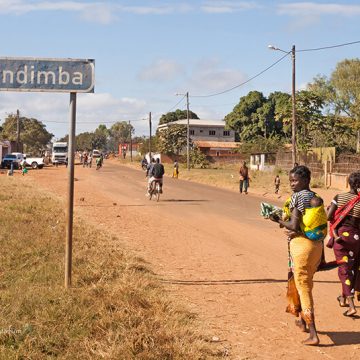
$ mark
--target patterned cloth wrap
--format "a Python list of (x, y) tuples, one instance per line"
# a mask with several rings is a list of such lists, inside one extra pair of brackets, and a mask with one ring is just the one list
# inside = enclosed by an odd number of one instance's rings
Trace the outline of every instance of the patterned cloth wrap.
[[(306, 237), (311, 240), (318, 241), (323, 241), (327, 234), (327, 217), (323, 203), (321, 206), (315, 207), (306, 208), (302, 218), (302, 221), (300, 225), (301, 230)], [(289, 209), (291, 198), (286, 200), (286, 201), (283, 207), (283, 220), (289, 220), (291, 215), (290, 208)], [(315, 196), (319, 196), (316, 193)]]
[(271, 204), (261, 202), (260, 206), (261, 208), (260, 212), (261, 216), (265, 218), (266, 219), (270, 218), (270, 216), (274, 215), (277, 217), (281, 219), (282, 218), (283, 210), (280, 208)]
[(323, 203), (321, 206), (306, 209), (302, 219), (301, 229), (307, 238), (311, 240), (320, 241), (324, 240), (327, 234), (327, 217)]

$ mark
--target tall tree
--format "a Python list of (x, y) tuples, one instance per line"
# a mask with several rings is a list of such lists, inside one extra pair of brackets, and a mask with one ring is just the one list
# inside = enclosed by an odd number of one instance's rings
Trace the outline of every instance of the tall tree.
[(92, 149), (106, 150), (109, 137), (109, 131), (106, 126), (107, 125), (100, 124), (96, 130), (94, 132), (92, 137), (92, 141), (91, 145)]
[[(24, 117), (20, 117), (20, 141), (24, 144), (24, 153), (32, 153), (37, 154), (46, 148), (50, 141), (54, 135), (46, 130), (46, 125), (37, 119)], [(2, 137), (7, 140), (16, 141), (17, 137), (17, 115), (15, 114), (8, 115), (3, 124)]]
[(122, 122), (117, 122), (111, 126), (110, 131), (110, 138), (112, 141), (113, 145), (115, 148), (113, 150), (117, 151), (120, 143), (129, 143), (130, 139), (130, 135), (132, 135), (135, 133), (135, 129), (132, 125), (125, 121), (120, 121)]
[(81, 133), (76, 136), (76, 150), (80, 150), (82, 151), (86, 150), (89, 151), (93, 149), (94, 137), (94, 133), (92, 132), (83, 132), (85, 133)]
[(271, 93), (267, 99), (260, 91), (251, 91), (245, 96), (241, 98), (239, 102), (234, 108), (232, 112), (225, 116), (225, 120), (228, 127), (238, 132), (241, 141), (252, 142), (256, 142), (259, 137), (269, 138), (275, 136), (283, 136), (283, 126), (287, 116), (285, 112), (290, 106), (289, 99), (290, 99), (290, 95), (279, 92)]
[(338, 63), (335, 69), (329, 79), (325, 76), (318, 76), (314, 79), (313, 83), (309, 84), (309, 89), (316, 92), (319, 95), (323, 97), (326, 105), (326, 112), (331, 116), (336, 118), (346, 126), (346, 122), (343, 122), (343, 117), (346, 116), (351, 120), (350, 127), (357, 132), (357, 138), (356, 151), (360, 153), (360, 89), (359, 85), (360, 71), (360, 59), (346, 59)]
[[(169, 112), (161, 116), (159, 121), (159, 125), (167, 123), (172, 122), (183, 119), (187, 119), (187, 112), (188, 111), (184, 110), (177, 109), (177, 110), (173, 112)], [(190, 110), (189, 111), (189, 118), (192, 119), (199, 119), (198, 115)]]
[(170, 155), (178, 155), (187, 145), (187, 127), (184, 125), (179, 125), (175, 124), (170, 126), (166, 129), (158, 131), (157, 135), (158, 139), (158, 150), (163, 153)]

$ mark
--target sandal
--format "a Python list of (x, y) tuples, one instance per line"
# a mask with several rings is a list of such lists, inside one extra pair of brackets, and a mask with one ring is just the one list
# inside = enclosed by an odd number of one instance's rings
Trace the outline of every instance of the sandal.
[(355, 316), (357, 312), (356, 309), (350, 309), (346, 310), (343, 314), (345, 316), (349, 317), (353, 317)]
[(348, 306), (346, 302), (346, 298), (345, 298), (341, 295), (337, 297), (338, 303), (339, 301), (339, 306), (342, 307), (346, 307)]

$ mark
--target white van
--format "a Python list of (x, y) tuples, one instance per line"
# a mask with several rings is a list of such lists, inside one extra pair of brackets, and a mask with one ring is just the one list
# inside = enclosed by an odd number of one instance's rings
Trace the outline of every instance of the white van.
[(101, 156), (101, 152), (98, 150), (94, 149), (92, 152), (92, 156), (93, 158), (97, 158)]

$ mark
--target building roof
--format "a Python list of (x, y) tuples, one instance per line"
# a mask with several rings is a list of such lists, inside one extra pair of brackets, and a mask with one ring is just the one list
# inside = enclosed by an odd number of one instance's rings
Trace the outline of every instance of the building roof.
[[(193, 119), (189, 119), (189, 125), (197, 126), (214, 127), (225, 127), (226, 124), (224, 120), (213, 120)], [(181, 125), (187, 125), (187, 119), (181, 119), (179, 120), (159, 125), (158, 127), (159, 129), (164, 128), (165, 128), (169, 125), (176, 125), (174, 124)]]
[(233, 149), (240, 148), (238, 147), (242, 144), (239, 142), (234, 142), (214, 141), (206, 141), (196, 140), (195, 139), (194, 144), (200, 148), (222, 148)]

